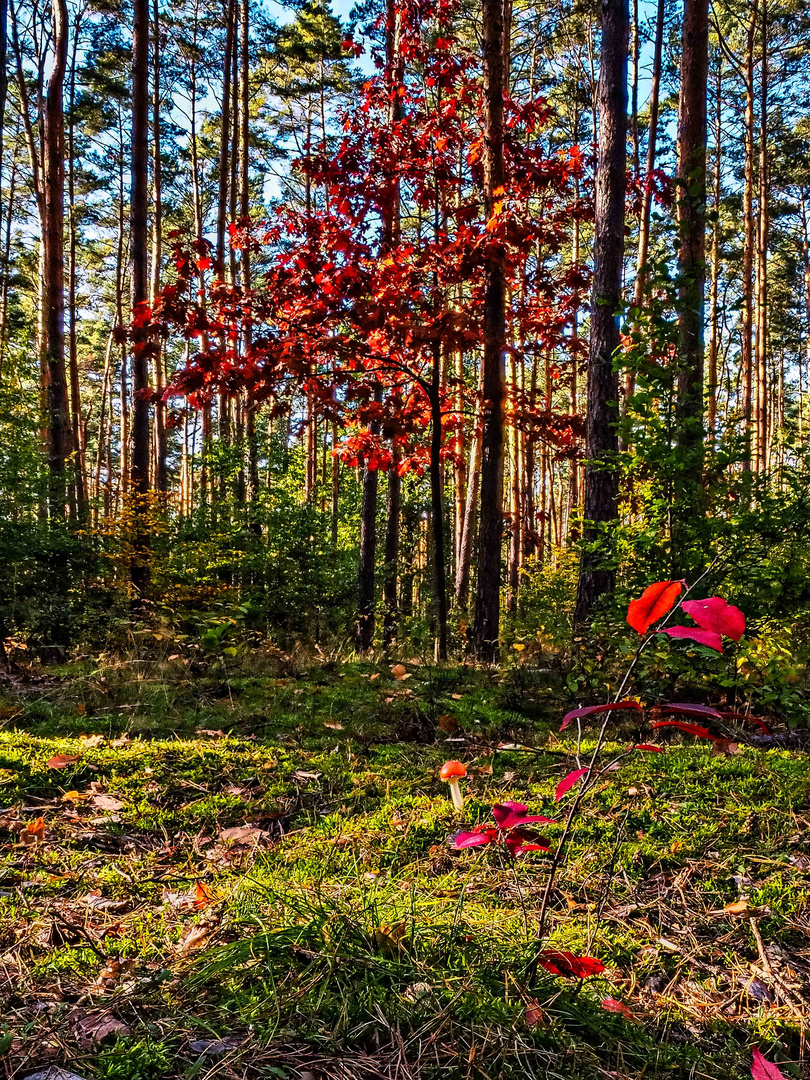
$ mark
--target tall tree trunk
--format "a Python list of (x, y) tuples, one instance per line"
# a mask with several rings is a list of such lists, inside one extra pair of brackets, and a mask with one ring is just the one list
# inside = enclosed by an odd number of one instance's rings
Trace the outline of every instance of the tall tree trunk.
[(590, 352), (587, 383), (586, 462), (584, 481), (584, 537), (586, 544), (582, 556), (574, 620), (579, 624), (589, 619), (602, 595), (612, 592), (614, 586), (613, 545), (608, 531), (617, 520), (618, 494), (617, 450), (618, 384), (612, 361), (619, 342), (618, 312), (621, 305), (621, 294), (625, 214), (625, 153), (627, 106), (627, 59), (629, 23), (628, 0), (602, 0), (601, 66), (598, 90), (599, 106), (599, 152), (596, 181), (593, 289), (592, 295)]
[(69, 32), (66, 0), (52, 0), (53, 64), (47, 87), (44, 118), (44, 163), (45, 217), (43, 233), (45, 281), (45, 339), (48, 369), (49, 483), (49, 509), (52, 519), (63, 519), (65, 512), (66, 486), (66, 463), (70, 450), (70, 426), (65, 365), (65, 344), (64, 321), (65, 313), (64, 246), (65, 144), (63, 93), (67, 61)]
[[(240, 82), (241, 100), (240, 216), (247, 226), (250, 218), (250, 55), (249, 50), (250, 0), (241, 0), (241, 78)], [(258, 451), (253, 404), (246, 400), (244, 412), (245, 424), (245, 439), (248, 465), (247, 472), (247, 500), (249, 508), (249, 525), (254, 532), (261, 531), (256, 515), (259, 483), (258, 478)], [(249, 248), (244, 247), (241, 256), (242, 284), (246, 297), (251, 292), (251, 269)], [(252, 349), (252, 328), (249, 318), (245, 323), (243, 335), (243, 346), (246, 357)]]
[[(802, 225), (802, 244), (805, 326), (804, 330), (805, 338), (805, 361), (807, 378), (810, 379), (810, 224), (808, 217), (807, 197), (804, 187), (800, 192), (800, 206)], [(802, 363), (799, 357), (798, 369), (799, 377), (798, 425), (799, 442), (801, 447), (803, 442), (804, 428), (804, 396), (802, 378)]]
[[(482, 364), (482, 441), (480, 514), (474, 642), (475, 654), (480, 661), (493, 662), (498, 654), (502, 554), (506, 319), (506, 293), (505, 270), (502, 254), (491, 254), (484, 261), (483, 359)], [(482, 0), (484, 104), (484, 196), (488, 221), (493, 221), (500, 211), (505, 181), (504, 146), (504, 96), (506, 79), (504, 50), (505, 30), (502, 0)]]
[[(225, 241), (229, 212), (229, 191), (231, 171), (231, 150), (230, 146), (231, 120), (232, 70), (235, 53), (235, 0), (226, 0), (224, 11), (226, 23), (225, 47), (223, 61), (223, 85), (221, 107), (220, 136), (218, 167), (218, 184), (216, 246), (217, 273), (222, 281), (226, 280), (226, 256)], [(221, 445), (226, 448), (230, 441), (230, 412), (228, 396), (221, 392), (218, 401), (218, 432)], [(219, 472), (217, 497), (219, 501), (224, 499), (226, 491), (226, 470), (224, 465)], [(224, 354), (228, 347), (227, 335), (223, 330), (219, 343), (220, 351)]]
[(713, 202), (714, 220), (712, 228), (710, 299), (710, 335), (708, 356), (707, 395), (707, 431), (711, 450), (714, 449), (717, 420), (717, 404), (719, 336), (719, 282), (720, 260), (720, 227), (719, 216), (721, 192), (722, 107), (723, 59), (719, 54), (717, 61), (717, 72), (715, 94), (715, 137), (713, 179)]
[[(648, 275), (647, 263), (648, 259), (653, 185), (652, 175), (656, 161), (661, 73), (666, 0), (658, 0), (657, 9), (649, 105), (649, 121), (645, 179), (639, 223), (638, 246), (632, 307), (638, 312), (641, 308), (646, 290)], [(625, 375), (625, 403), (635, 390), (635, 372), (629, 369)]]
[[(367, 651), (373, 643), (374, 626), (376, 538), (378, 473), (366, 466), (363, 471), (363, 485), (361, 515), (361, 535), (358, 572), (358, 606), (356, 644), (360, 651)], [(394, 0), (388, 0), (386, 11), (386, 44), (385, 77), (389, 97), (388, 118), (389, 129), (402, 113), (398, 90), (403, 78), (403, 59), (400, 54), (399, 16)], [(382, 215), (381, 253), (392, 250), (399, 238), (399, 186), (396, 178), (390, 177), (386, 188), (387, 199)], [(389, 502), (389, 520), (386, 532), (386, 560), (389, 541), (393, 548), (395, 533), (398, 537), (400, 507), (398, 498)], [(375, 387), (375, 400), (381, 400), (383, 394), (378, 383)], [(371, 424), (371, 432), (376, 436), (379, 432), (379, 423)], [(396, 520), (390, 521), (391, 512), (395, 514)], [(387, 605), (386, 616), (392, 615)], [(306, 147), (309, 153), (309, 136)]]
[(383, 637), (385, 649), (390, 649), (396, 640), (398, 608), (397, 597), (398, 564), (399, 556), (399, 538), (401, 499), (401, 480), (398, 469), (399, 465), (399, 455), (395, 448), (391, 465), (388, 472), (388, 499), (385, 541), (385, 577), (383, 583), (383, 597), (385, 607)]
[(432, 555), (435, 644), (435, 661), (444, 661), (447, 657), (448, 631), (447, 623), (448, 613), (446, 578), (443, 492), (441, 455), (442, 441), (441, 389), (440, 385), (442, 356), (440, 342), (434, 342), (433, 351), (432, 379), (430, 399), (431, 409), (431, 443), (429, 469), (431, 500)]
[[(133, 0), (132, 114), (131, 153), (130, 237), (131, 257), (131, 305), (134, 323), (149, 304), (148, 243), (148, 196), (149, 151), (148, 142), (149, 103), (149, 0)], [(131, 487), (134, 538), (130, 575), (137, 605), (143, 600), (149, 583), (149, 530), (148, 526), (149, 492), (150, 428), (149, 404), (146, 398), (149, 378), (146, 348), (148, 329), (132, 325), (132, 379), (133, 399)]]
[[(367, 464), (363, 470), (358, 577), (358, 601), (356, 643), (358, 651), (364, 652), (370, 649), (373, 643), (374, 629), (376, 542), (376, 525), (379, 475), (377, 469), (370, 469)], [(379, 424), (375, 421), (369, 426), (373, 435), (379, 434)], [(376, 399), (381, 399), (381, 390), (378, 385), (375, 395)]]
[(757, 229), (756, 306), (756, 365), (756, 467), (759, 472), (767, 473), (769, 465), (769, 445), (770, 441), (768, 367), (768, 280), (769, 210), (769, 173), (767, 116), (768, 100), (768, 23), (767, 0), (761, 0), (761, 30), (762, 56), (759, 127), (759, 173)]
[(753, 378), (754, 374), (753, 353), (754, 308), (753, 301), (753, 273), (755, 240), (754, 195), (754, 65), (756, 30), (758, 20), (759, 0), (753, 0), (747, 35), (746, 52), (746, 75), (744, 137), (743, 234), (742, 284), (743, 298), (741, 317), (741, 364), (743, 379), (742, 415), (746, 448), (743, 464), (744, 470), (750, 470), (752, 465)]
[(679, 238), (678, 262), (679, 278), (679, 359), (677, 379), (677, 440), (679, 455), (673, 512), (673, 557), (678, 568), (683, 567), (684, 543), (689, 530), (703, 513), (702, 478), (704, 451), (704, 309), (707, 113), (709, 14), (708, 0), (685, 0), (684, 6), (678, 129), (678, 216)]
[(339, 501), (340, 460), (336, 452), (338, 443), (337, 424), (333, 421), (331, 429), (331, 447), (332, 451), (331, 474), (331, 499), (330, 522), (330, 536), (333, 549), (338, 549)]
[[(152, 199), (153, 212), (152, 233), (152, 256), (150, 290), (153, 305), (157, 302), (161, 287), (162, 237), (162, 173), (161, 150), (161, 108), (160, 85), (161, 57), (160, 16), (158, 0), (153, 0), (152, 11), (152, 40), (153, 44), (152, 73)], [(165, 422), (165, 404), (160, 400), (156, 403), (154, 422), (155, 460), (155, 488), (165, 498), (168, 494), (167, 441)], [(161, 388), (165, 381), (163, 344), (158, 340), (155, 353), (155, 380), (157, 388)]]
[(68, 285), (69, 336), (68, 361), (70, 385), (74, 485), (77, 515), (80, 524), (86, 520), (87, 508), (87, 492), (84, 427), (82, 423), (77, 345), (77, 230), (75, 188), (75, 153), (74, 149), (76, 72), (79, 36), (81, 25), (81, 12), (78, 12), (74, 26), (72, 52), (70, 68), (67, 160), (68, 164), (69, 252)]

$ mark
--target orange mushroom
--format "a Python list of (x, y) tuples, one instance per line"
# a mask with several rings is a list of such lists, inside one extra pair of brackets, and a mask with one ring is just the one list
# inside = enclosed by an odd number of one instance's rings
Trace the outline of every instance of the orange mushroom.
[(450, 787), (452, 801), (456, 811), (461, 812), (463, 809), (463, 799), (459, 785), (459, 780), (467, 775), (466, 767), (460, 762), (456, 760), (449, 760), (441, 767), (440, 774), (440, 779), (448, 783)]

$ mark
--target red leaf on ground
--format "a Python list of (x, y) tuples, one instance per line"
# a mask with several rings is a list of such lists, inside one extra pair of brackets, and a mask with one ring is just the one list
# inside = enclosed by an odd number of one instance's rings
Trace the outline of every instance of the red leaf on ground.
[(555, 798), (557, 802), (583, 777), (589, 772), (589, 768), (581, 768), (570, 773), (557, 785)]
[(682, 581), (661, 581), (648, 586), (640, 598), (631, 602), (628, 607), (627, 620), (630, 626), (640, 634), (645, 634), (651, 625), (660, 619), (671, 609), (681, 592), (683, 587)]
[(679, 625), (665, 628), (656, 632), (678, 639), (689, 639), (719, 652), (723, 652), (722, 640), (720, 634), (709, 630)]
[(564, 716), (560, 729), (561, 731), (568, 727), (571, 722), (576, 719), (591, 714), (609, 712), (614, 710), (627, 709), (641, 710), (641, 705), (636, 701), (629, 699), (616, 702), (596, 705), (580, 708), (570, 711)]
[(46, 767), (50, 769), (60, 769), (76, 763), (80, 760), (80, 755), (55, 755), (46, 763)]
[(671, 726), (685, 733), (693, 735), (700, 738), (714, 739), (716, 737), (707, 729), (699, 725), (695, 725), (679, 721), (670, 720), (657, 722), (652, 725), (653, 729)]
[(635, 744), (632, 749), (648, 752), (663, 753), (663, 748), (652, 744)]
[(526, 1004), (525, 1019), (527, 1027), (532, 1028), (541, 1024), (543, 1020), (543, 1012), (538, 1002), (534, 1000)]
[(546, 950), (540, 954), (538, 961), (542, 967), (554, 974), (579, 978), (587, 978), (598, 974), (606, 970), (604, 964), (596, 958), (587, 956), (578, 956), (566, 951)]
[(707, 630), (724, 635), (738, 642), (745, 631), (745, 617), (740, 609), (728, 603), (720, 597), (711, 597), (704, 600), (684, 601), (682, 605), (683, 610), (701, 627)]
[(751, 1074), (754, 1080), (785, 1080), (784, 1075), (776, 1065), (766, 1060), (758, 1048), (753, 1048), (753, 1060), (751, 1070)]
[(636, 1018), (628, 1006), (624, 1003), (612, 997), (607, 997), (601, 1001), (601, 1008), (606, 1011), (620, 1014), (631, 1020)]

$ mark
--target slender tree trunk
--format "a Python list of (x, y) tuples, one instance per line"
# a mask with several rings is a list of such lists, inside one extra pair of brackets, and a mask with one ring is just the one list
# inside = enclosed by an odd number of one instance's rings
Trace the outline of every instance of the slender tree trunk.
[(639, 0), (633, 0), (631, 42), (632, 64), (631, 114), (630, 119), (632, 155), (631, 161), (633, 177), (637, 182), (640, 172), (640, 145), (638, 115), (639, 72), (640, 50)]
[(717, 61), (715, 116), (715, 137), (713, 183), (713, 207), (715, 219), (712, 228), (710, 302), (710, 336), (708, 358), (707, 400), (708, 410), (707, 426), (710, 449), (714, 449), (717, 420), (717, 398), (718, 376), (717, 365), (719, 349), (719, 282), (720, 260), (720, 227), (719, 216), (721, 192), (722, 109), (723, 63), (721, 54)]
[[(358, 579), (358, 605), (356, 643), (359, 652), (369, 651), (373, 643), (374, 629), (376, 542), (376, 525), (379, 476), (377, 469), (370, 469), (367, 464), (363, 470)], [(376, 436), (379, 432), (379, 423), (373, 422), (370, 426), (371, 433)], [(378, 386), (375, 397), (381, 399), (381, 391)]]
[(81, 12), (74, 23), (73, 43), (70, 68), (67, 160), (68, 166), (69, 252), (68, 285), (69, 343), (68, 347), (71, 408), (74, 486), (78, 521), (83, 524), (87, 515), (87, 491), (84, 429), (82, 421), (77, 346), (77, 230), (75, 188), (75, 150), (74, 146), (76, 71), (79, 36), (81, 25)]
[[(502, 255), (492, 254), (485, 259), (484, 268), (482, 438), (480, 515), (474, 645), (477, 658), (484, 662), (494, 662), (498, 654), (503, 517), (504, 429), (506, 321), (506, 292), (505, 269)], [(504, 145), (504, 95), (506, 80), (504, 50), (505, 32), (502, 0), (482, 0), (484, 97), (484, 196), (488, 221), (493, 221), (499, 212), (505, 180)]]
[(741, 327), (741, 365), (743, 376), (743, 391), (742, 414), (746, 447), (743, 467), (746, 471), (751, 469), (753, 444), (752, 435), (753, 403), (753, 337), (754, 317), (753, 294), (753, 272), (755, 241), (755, 229), (753, 189), (754, 183), (754, 67), (755, 42), (759, 7), (758, 0), (753, 1), (747, 36), (746, 53), (746, 86), (744, 136), (743, 237), (742, 283), (743, 297)]
[(4, 365), (8, 340), (8, 309), (11, 257), (12, 223), (14, 216), (18, 161), (17, 163), (16, 147), (13, 158), (7, 198), (7, 212), (5, 222), (5, 232), (2, 269), (2, 298), (0, 302), (0, 383), (2, 380), (2, 370)]
[[(639, 224), (638, 246), (632, 308), (639, 312), (643, 303), (648, 279), (647, 261), (648, 262), (653, 183), (652, 175), (656, 161), (660, 89), (666, 0), (658, 0), (651, 79), (646, 171)], [(625, 375), (625, 403), (635, 390), (635, 372), (629, 369)]]
[(682, 566), (685, 533), (703, 513), (702, 478), (704, 451), (704, 310), (707, 107), (709, 18), (708, 0), (685, 0), (681, 57), (681, 86), (679, 104), (678, 141), (679, 311), (679, 363), (677, 379), (677, 440), (680, 456), (675, 488), (676, 504), (673, 508), (673, 551), (678, 567)]
[(65, 361), (64, 203), (65, 187), (65, 142), (63, 92), (67, 61), (69, 32), (66, 0), (52, 0), (53, 64), (47, 87), (44, 118), (44, 146), (45, 218), (43, 231), (45, 275), (45, 336), (48, 370), (49, 483), (49, 510), (52, 518), (58, 520), (64, 518), (66, 493), (66, 464), (70, 449), (70, 426)]
[[(377, 472), (365, 466), (363, 473), (363, 488), (361, 514), (361, 535), (358, 574), (358, 609), (356, 642), (358, 650), (365, 651), (372, 647), (374, 631), (376, 533), (377, 499), (379, 478)], [(399, 24), (396, 6), (392, 0), (388, 0), (386, 12), (386, 52), (385, 75), (389, 96), (388, 122), (390, 127), (400, 115), (400, 101), (398, 91), (403, 73), (399, 42)], [(387, 203), (383, 210), (381, 252), (392, 250), (399, 237), (399, 184), (393, 176), (387, 186)], [(389, 503), (389, 522), (386, 535), (398, 533), (398, 523), (390, 522), (390, 513), (394, 512), (399, 518), (399, 499)], [(375, 389), (375, 400), (381, 400), (383, 394), (378, 383)], [(379, 435), (379, 424), (374, 422), (370, 429), (373, 435)], [(386, 617), (391, 613), (386, 606)]]
[(629, 20), (627, 0), (603, 0), (601, 62), (599, 85), (599, 155), (596, 180), (594, 256), (590, 354), (587, 385), (586, 462), (584, 481), (585, 546), (583, 550), (574, 621), (581, 624), (591, 616), (601, 596), (614, 590), (613, 543), (606, 533), (616, 521), (618, 509), (617, 434), (616, 436), (618, 384), (612, 361), (619, 344), (618, 312), (620, 308), (624, 243), (625, 205), (625, 152), (627, 105), (627, 59)]
[[(152, 32), (153, 50), (152, 73), (152, 201), (153, 211), (152, 234), (152, 255), (150, 293), (153, 305), (157, 302), (161, 288), (162, 234), (162, 187), (160, 75), (161, 67), (161, 34), (159, 4), (158, 0), (153, 0), (152, 11)], [(165, 423), (165, 404), (160, 400), (156, 403), (154, 420), (155, 458), (155, 487), (164, 499), (168, 494), (167, 439)], [(158, 390), (165, 384), (164, 355), (161, 341), (157, 341), (155, 355), (155, 380)]]
[(333, 421), (331, 429), (331, 447), (332, 451), (331, 474), (331, 505), (330, 536), (333, 549), (337, 550), (338, 542), (340, 475), (340, 462), (336, 452), (338, 441), (337, 424)]
[(395, 448), (391, 465), (388, 471), (388, 494), (387, 521), (385, 539), (385, 576), (383, 584), (383, 597), (385, 607), (383, 637), (385, 649), (390, 649), (396, 640), (398, 611), (397, 588), (399, 557), (399, 540), (401, 497), (401, 479), (399, 473), (399, 455)]
[[(800, 206), (802, 225), (802, 249), (805, 316), (805, 360), (808, 379), (810, 376), (810, 223), (808, 219), (807, 197), (804, 189), (800, 191)], [(802, 365), (800, 357), (798, 365), (799, 380), (798, 431), (800, 446), (803, 442), (804, 430), (804, 396), (802, 380)]]
[(759, 472), (767, 473), (769, 466), (769, 445), (770, 441), (768, 367), (768, 256), (769, 234), (769, 172), (767, 119), (768, 97), (768, 23), (767, 0), (761, 0), (761, 24), (762, 58), (759, 128), (759, 174), (757, 234), (756, 305), (756, 467)]
[(429, 468), (433, 558), (433, 587), (435, 634), (435, 662), (447, 660), (448, 631), (447, 624), (448, 609), (446, 579), (443, 493), (441, 456), (442, 440), (441, 392), (440, 388), (441, 368), (441, 346), (435, 341), (433, 349), (433, 373), (431, 391), (431, 444)]
[[(131, 304), (134, 324), (149, 303), (148, 245), (148, 183), (149, 161), (148, 132), (149, 110), (149, 0), (133, 0), (132, 114), (131, 151), (130, 237), (131, 257)], [(146, 345), (149, 330), (132, 325), (132, 378), (133, 400), (131, 486), (134, 536), (130, 574), (137, 605), (143, 601), (149, 583), (149, 530), (148, 525), (149, 497), (150, 419), (147, 397), (149, 378)]]
[[(235, 0), (226, 0), (224, 8), (226, 37), (222, 73), (223, 85), (221, 105), (220, 137), (218, 167), (218, 187), (216, 241), (216, 252), (217, 274), (223, 282), (226, 278), (226, 255), (225, 240), (229, 206), (228, 200), (230, 172), (231, 93), (232, 68), (235, 50)], [(218, 401), (218, 432), (221, 445), (227, 447), (230, 440), (230, 414), (228, 396), (221, 392)], [(217, 498), (220, 502), (226, 494), (226, 469), (221, 467), (218, 482)], [(224, 330), (220, 336), (219, 348), (223, 355), (228, 347), (227, 336)]]
[(521, 546), (521, 482), (523, 478), (520, 459), (519, 408), (516, 361), (513, 351), (510, 356), (510, 395), (511, 399), (510, 420), (511, 452), (510, 497), (509, 571), (508, 576), (507, 611), (514, 612), (517, 607)]

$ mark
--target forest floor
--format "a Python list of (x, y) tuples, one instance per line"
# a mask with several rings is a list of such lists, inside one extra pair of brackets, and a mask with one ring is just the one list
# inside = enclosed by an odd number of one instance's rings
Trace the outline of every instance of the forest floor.
[[(294, 1080), (565, 1078), (748, 1077), (755, 1045), (789, 1077), (808, 1076), (804, 1029), (810, 1014), (810, 772), (806, 753), (743, 747), (729, 756), (676, 734), (663, 752), (629, 757), (584, 799), (549, 921), (550, 947), (600, 957), (608, 970), (583, 982), (526, 970), (537, 949), (538, 913), (549, 857), (537, 852), (512, 865), (494, 849), (451, 850), (459, 824), (437, 770), (449, 756), (467, 762), (465, 822), (484, 822), (493, 803), (512, 798), (547, 816), (564, 816), (554, 801), (555, 785), (576, 763), (575, 736), (557, 735), (561, 712), (573, 705), (549, 671), (519, 665), (500, 674), (406, 662), (407, 678), (394, 678), (388, 664), (281, 663), (236, 675), (219, 664), (199, 670), (179, 657), (160, 664), (81, 660), (68, 668), (8, 679), (0, 687), (0, 1053), (6, 1076), (23, 1078), (56, 1063), (85, 1078), (274, 1078)], [(634, 738), (630, 727), (613, 731), (617, 750)]]

